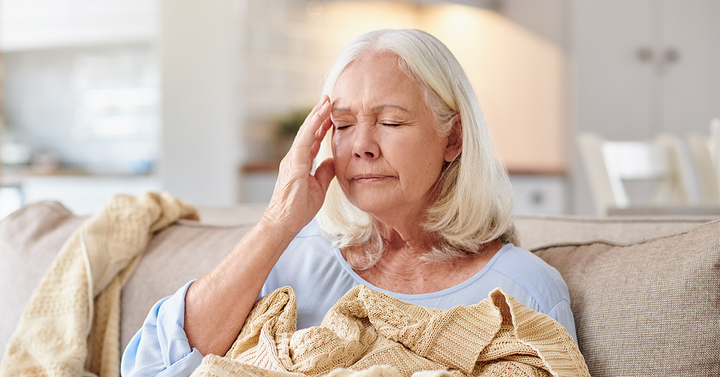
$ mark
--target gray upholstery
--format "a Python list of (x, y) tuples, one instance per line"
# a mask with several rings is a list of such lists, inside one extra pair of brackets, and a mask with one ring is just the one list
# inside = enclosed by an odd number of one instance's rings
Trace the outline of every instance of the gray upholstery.
[[(567, 281), (570, 290), (580, 346), (593, 376), (636, 375), (720, 375), (720, 223), (708, 223), (711, 218), (594, 218), (517, 216), (516, 223), (522, 246), (532, 250), (558, 269)], [(121, 346), (124, 347), (140, 326), (152, 305), (159, 299), (171, 294), (188, 281), (199, 277), (219, 262), (262, 215), (263, 205), (200, 209), (201, 222), (182, 221), (161, 231), (154, 236), (144, 257), (123, 291), (122, 304)], [(4, 352), (6, 344), (32, 291), (64, 242), (85, 218), (75, 216), (56, 202), (40, 202), (25, 207), (0, 222), (0, 307), (4, 310), (0, 321), (0, 351)], [(593, 242), (602, 239), (616, 242)]]
[(568, 284), (578, 337), (578, 343), (593, 376), (628, 376), (651, 375), (720, 376), (720, 222), (711, 222), (677, 234), (624, 244), (619, 244), (603, 241), (561, 244), (537, 249), (536, 254), (558, 269)]

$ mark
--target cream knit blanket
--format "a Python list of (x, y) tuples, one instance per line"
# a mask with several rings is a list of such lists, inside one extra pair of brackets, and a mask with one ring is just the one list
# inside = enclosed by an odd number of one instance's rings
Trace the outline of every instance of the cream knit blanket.
[(296, 304), (294, 291), (288, 287), (278, 289), (257, 302), (236, 341), (224, 358), (209, 354), (195, 371), (193, 377), (265, 376), (274, 377), (329, 375), (333, 377), (460, 376), (590, 376), (583, 357), (573, 339), (561, 325), (546, 315), (530, 310), (500, 289), (493, 291), (488, 298), (473, 306), (460, 306), (447, 310), (429, 309), (410, 304), (363, 286), (357, 286), (348, 292), (328, 313), (320, 326), (296, 331)]
[(117, 377), (119, 373), (119, 319), (120, 291), (140, 259), (154, 233), (179, 219), (198, 219), (195, 209), (167, 194), (148, 193), (137, 197), (119, 195), (113, 196), (98, 213), (83, 223), (65, 243), (32, 295), (10, 340), (0, 366), (0, 376), (68, 376), (95, 375), (103, 377)]

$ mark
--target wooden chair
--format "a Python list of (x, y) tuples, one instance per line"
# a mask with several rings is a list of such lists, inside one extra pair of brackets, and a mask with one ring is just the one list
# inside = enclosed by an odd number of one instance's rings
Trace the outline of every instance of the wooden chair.
[[(690, 206), (693, 190), (693, 177), (689, 172), (692, 168), (689, 157), (685, 156), (684, 150), (679, 140), (672, 135), (661, 135), (650, 142), (620, 141), (608, 141), (596, 134), (585, 133), (578, 136), (578, 143), (584, 166), (594, 199), (596, 210), (599, 215), (619, 214), (653, 214), (678, 213), (686, 210), (676, 211), (672, 210)], [(644, 180), (656, 181), (656, 189), (652, 200), (649, 205), (635, 205), (631, 203), (623, 181)]]
[(701, 135), (696, 133), (691, 133), (686, 136), (686, 140), (689, 148), (693, 163), (695, 172), (702, 191), (703, 202), (708, 204), (715, 205), (720, 204), (720, 165), (717, 160), (720, 156), (718, 155), (720, 140), (720, 118), (715, 118), (710, 123), (710, 136)]

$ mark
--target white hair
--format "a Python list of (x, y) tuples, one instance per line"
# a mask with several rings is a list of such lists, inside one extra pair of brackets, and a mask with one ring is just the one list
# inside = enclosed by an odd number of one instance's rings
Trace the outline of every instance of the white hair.
[[(484, 243), (492, 241), (517, 242), (512, 219), (512, 192), (508, 176), (500, 160), (487, 128), (478, 100), (467, 77), (459, 63), (444, 44), (428, 33), (418, 30), (393, 30), (387, 29), (367, 33), (353, 40), (340, 54), (326, 77), (323, 93), (332, 98), (332, 90), (338, 78), (349, 64), (367, 54), (385, 52), (396, 54), (400, 68), (421, 86), (426, 104), (433, 112), (441, 134), (446, 135), (450, 132), (455, 114), (459, 114), (462, 126), (462, 148), (457, 158), (446, 164), (436, 185), (437, 201), (427, 208), (424, 229), (435, 234), (439, 244), (422, 257), (428, 261), (444, 261), (471, 254), (482, 253)], [(323, 206), (318, 215), (320, 225), (337, 247), (365, 246), (365, 259), (352, 267), (361, 269), (369, 268), (381, 258), (384, 244), (374, 220), (371, 216), (349, 202), (335, 178), (330, 186)], [(318, 162), (332, 155), (331, 145), (327, 136), (318, 157)]]

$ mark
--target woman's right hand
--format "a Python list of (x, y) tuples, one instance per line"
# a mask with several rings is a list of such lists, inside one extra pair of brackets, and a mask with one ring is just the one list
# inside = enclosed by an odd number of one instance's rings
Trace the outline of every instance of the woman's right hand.
[(312, 172), (313, 162), (318, 153), (321, 142), (332, 125), (330, 117), (331, 111), (330, 98), (324, 96), (314, 107), (299, 130), (290, 150), (280, 163), (279, 174), (270, 203), (263, 217), (262, 222), (281, 227), (294, 237), (302, 228), (310, 222), (322, 206), (329, 185), (334, 175), (334, 168), (332, 158), (325, 159), (317, 168), (313, 176)]
[(321, 141), (332, 125), (330, 118), (331, 108), (329, 98), (325, 95), (311, 112), (300, 129), (289, 152), (280, 164), (279, 177), (269, 206), (260, 222), (247, 233), (227, 256), (218, 265), (190, 286), (185, 297), (185, 316), (184, 329), (190, 346), (197, 349), (204, 355), (212, 354), (224, 355), (233, 343), (273, 267), (294, 237), (314, 217), (321, 207), (330, 182), (334, 176), (332, 158), (326, 159), (311, 175), (313, 161), (319, 150)]

